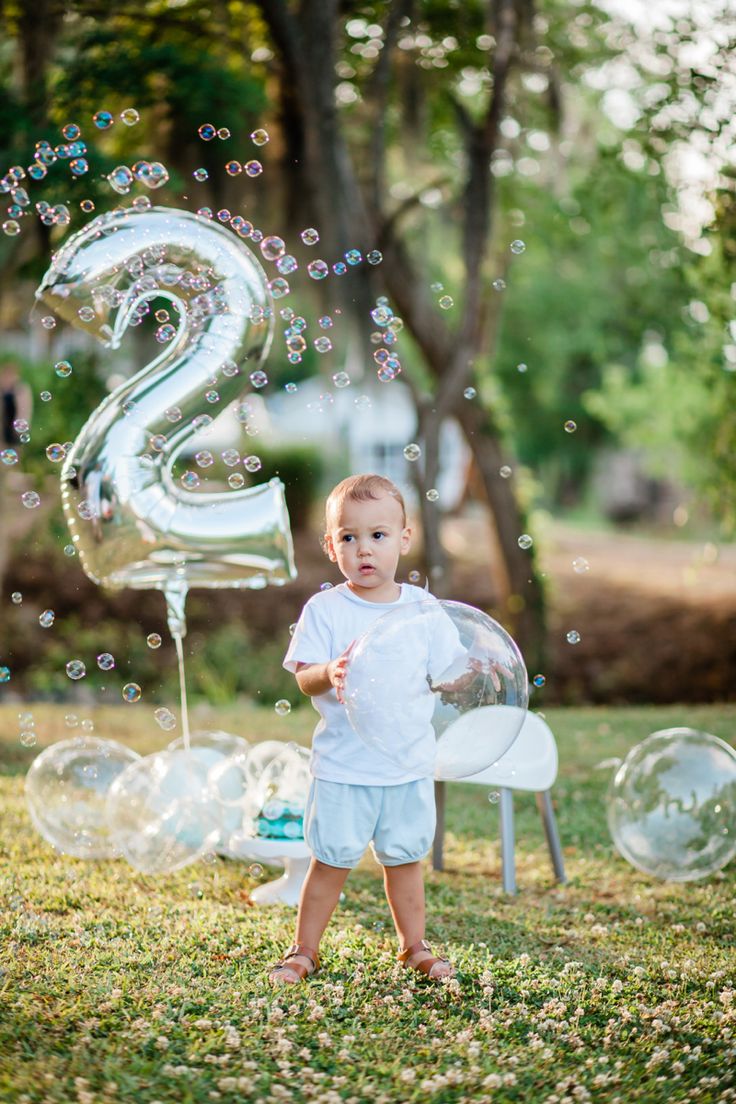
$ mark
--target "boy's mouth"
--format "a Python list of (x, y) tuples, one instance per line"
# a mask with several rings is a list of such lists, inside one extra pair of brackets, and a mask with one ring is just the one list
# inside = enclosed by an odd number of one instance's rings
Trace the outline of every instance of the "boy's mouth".
[(361, 575), (373, 573), (376, 569), (371, 565), (362, 565), (358, 568)]

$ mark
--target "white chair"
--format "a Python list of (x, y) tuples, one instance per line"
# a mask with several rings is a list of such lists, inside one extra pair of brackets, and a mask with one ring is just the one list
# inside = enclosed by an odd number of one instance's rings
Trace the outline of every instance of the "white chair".
[[(482, 772), (457, 781), (479, 784), (499, 792), (503, 890), (511, 894), (516, 893), (513, 790), (534, 791), (544, 828), (555, 876), (563, 884), (566, 880), (563, 858), (551, 798), (550, 790), (557, 776), (558, 758), (556, 742), (548, 725), (536, 713), (527, 713), (519, 735), (504, 756)], [(436, 790), (438, 818), (433, 855), (433, 869), (442, 869), (444, 833), (444, 782), (436, 782)]]
[(284, 865), (284, 874), (279, 878), (256, 887), (251, 894), (252, 901), (262, 905), (280, 903), (294, 906), (298, 904), (301, 889), (310, 865), (311, 853), (304, 839), (273, 839), (247, 836), (243, 834), (230, 838), (229, 853), (231, 857), (241, 859), (259, 859), (271, 864)]

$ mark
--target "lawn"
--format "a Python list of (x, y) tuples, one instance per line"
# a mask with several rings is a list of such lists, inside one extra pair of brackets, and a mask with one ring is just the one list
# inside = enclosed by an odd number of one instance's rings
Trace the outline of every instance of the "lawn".
[[(0, 1100), (11, 1102), (97, 1102), (316, 1101), (331, 1104), (434, 1102), (700, 1102), (736, 1100), (734, 907), (736, 865), (701, 883), (659, 883), (629, 867), (612, 848), (605, 821), (605, 794), (611, 771), (596, 765), (625, 751), (655, 729), (684, 723), (734, 741), (736, 708), (711, 706), (626, 709), (549, 709), (546, 716), (559, 740), (561, 767), (554, 793), (569, 882), (554, 884), (532, 796), (517, 797), (517, 897), (505, 897), (500, 886), (498, 810), (481, 786), (448, 786), (445, 872), (426, 871), (430, 936), (458, 964), (458, 977), (448, 985), (430, 986), (400, 968), (377, 867), (367, 858), (353, 874), (323, 945), (324, 968), (309, 985), (272, 992), (265, 972), (291, 939), (294, 911), (285, 907), (257, 908), (248, 899), (255, 883), (247, 865), (216, 858), (159, 880), (141, 875), (122, 862), (86, 863), (56, 855), (31, 827), (23, 796), (23, 775), (40, 747), (69, 735), (63, 706), (0, 706), (2, 949), (0, 1032)], [(196, 711), (193, 727), (220, 727), (252, 739), (308, 740), (315, 714), (303, 707), (282, 718), (261, 708)], [(77, 712), (98, 734), (124, 740), (140, 751), (155, 750), (168, 742), (143, 704)], [(32, 708), (39, 742), (30, 750), (19, 743), (17, 713)]]

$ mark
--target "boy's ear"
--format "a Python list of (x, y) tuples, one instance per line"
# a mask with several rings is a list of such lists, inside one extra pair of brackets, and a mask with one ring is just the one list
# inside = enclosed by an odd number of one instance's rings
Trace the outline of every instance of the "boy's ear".
[(411, 544), (412, 532), (411, 527), (405, 527), (402, 531), (400, 545), (401, 554), (406, 554), (409, 550)]
[(335, 563), (337, 560), (332, 539), (329, 534), (325, 534), (322, 543), (323, 548), (328, 557), (331, 562)]

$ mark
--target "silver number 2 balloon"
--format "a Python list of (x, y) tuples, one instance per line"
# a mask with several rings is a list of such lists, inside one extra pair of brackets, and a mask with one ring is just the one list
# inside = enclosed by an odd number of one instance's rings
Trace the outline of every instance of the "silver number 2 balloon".
[(183, 595), (189, 587), (257, 587), (286, 581), (295, 575), (291, 537), (282, 484), (278, 480), (245, 489), (205, 492), (186, 489), (172, 474), (174, 461), (209, 420), (205, 392), (216, 392), (218, 412), (242, 397), (267, 354), (273, 327), (266, 276), (252, 252), (226, 228), (186, 211), (156, 207), (112, 212), (97, 218), (68, 240), (55, 257), (35, 295), (64, 319), (94, 336), (107, 347), (116, 349), (152, 299), (168, 299), (179, 312), (175, 335), (159, 355), (118, 388), (92, 413), (67, 456), (61, 476), (64, 511), (84, 570), (95, 582), (112, 587), (154, 588)]

